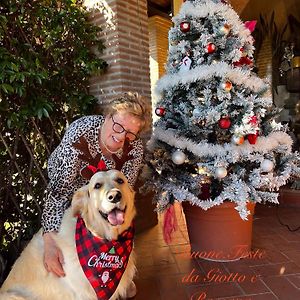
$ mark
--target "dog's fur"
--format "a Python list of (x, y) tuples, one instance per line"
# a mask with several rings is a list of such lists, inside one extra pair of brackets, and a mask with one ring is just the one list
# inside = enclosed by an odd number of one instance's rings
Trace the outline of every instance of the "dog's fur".
[[(63, 266), (66, 276), (60, 278), (46, 271), (43, 262), (43, 244), (42, 231), (40, 230), (33, 238), (14, 265), (8, 277), (1, 288), (0, 297), (1, 300), (49, 300), (57, 299), (70, 300), (97, 300), (96, 294), (86, 277), (80, 265), (76, 250), (75, 240), (76, 214), (81, 214), (87, 228), (96, 236), (108, 239), (115, 239), (130, 226), (135, 215), (134, 194), (125, 177), (121, 172), (115, 170), (111, 170), (106, 172), (97, 172), (91, 179), (88, 185), (81, 188), (74, 194), (71, 207), (65, 212), (60, 229), (55, 238), (56, 243), (62, 251), (64, 258), (64, 264)], [(133, 283), (132, 281), (136, 271), (133, 251), (129, 258), (128, 264), (117, 289), (110, 300), (120, 297), (125, 298), (128, 289)], [(108, 220), (105, 220), (99, 212), (108, 213), (116, 207), (122, 210), (126, 207), (124, 218), (124, 223), (120, 225), (112, 226)], [(122, 196), (120, 202), (114, 203), (109, 199), (109, 195), (113, 194), (117, 191), (120, 191)]]

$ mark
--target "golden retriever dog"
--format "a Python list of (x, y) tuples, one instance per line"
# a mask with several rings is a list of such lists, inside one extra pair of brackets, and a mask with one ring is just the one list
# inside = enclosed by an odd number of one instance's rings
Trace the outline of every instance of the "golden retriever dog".
[[(77, 229), (78, 215), (80, 215), (85, 224), (86, 231), (95, 239), (112, 242), (128, 231), (135, 215), (134, 193), (123, 174), (115, 169), (104, 172), (99, 172), (93, 175), (88, 184), (77, 191), (73, 197), (71, 207), (65, 211), (60, 229), (55, 238), (57, 244), (63, 253), (65, 277), (58, 277), (46, 271), (43, 262), (43, 246), (42, 229), (36, 234), (24, 250), (16, 262), (1, 289), (0, 300), (51, 300), (55, 299), (68, 300), (97, 300), (97, 294), (85, 275), (80, 263), (76, 249), (75, 235)], [(135, 296), (136, 290), (133, 280), (136, 271), (133, 250), (129, 255), (128, 263), (124, 264), (125, 270), (117, 287), (109, 299), (115, 299)], [(105, 271), (99, 278), (105, 283), (109, 272)], [(92, 263), (93, 267), (99, 260), (95, 256)]]

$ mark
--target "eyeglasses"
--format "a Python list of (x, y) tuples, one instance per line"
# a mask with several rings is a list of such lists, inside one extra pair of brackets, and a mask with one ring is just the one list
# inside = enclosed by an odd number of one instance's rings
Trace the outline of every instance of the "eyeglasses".
[(112, 128), (114, 132), (119, 133), (127, 132), (126, 133), (125, 137), (130, 141), (133, 141), (139, 137), (135, 134), (129, 131), (125, 130), (125, 128), (120, 124), (114, 121), (113, 116), (111, 116), (113, 124)]

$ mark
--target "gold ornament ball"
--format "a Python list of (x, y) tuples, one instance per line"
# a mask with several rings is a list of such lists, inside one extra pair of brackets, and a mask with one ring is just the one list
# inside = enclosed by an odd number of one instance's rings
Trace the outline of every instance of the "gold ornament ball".
[(206, 122), (205, 120), (201, 120), (197, 123), (202, 127), (205, 126)]
[(226, 92), (230, 92), (232, 88), (232, 83), (229, 81), (225, 81), (227, 82), (223, 82), (221, 85), (221, 86)]
[(230, 26), (231, 25), (225, 24), (224, 25), (220, 27), (220, 33), (224, 35), (228, 35), (231, 29)]
[(231, 139), (231, 142), (236, 145), (242, 145), (244, 142), (244, 137), (239, 135), (233, 135)]

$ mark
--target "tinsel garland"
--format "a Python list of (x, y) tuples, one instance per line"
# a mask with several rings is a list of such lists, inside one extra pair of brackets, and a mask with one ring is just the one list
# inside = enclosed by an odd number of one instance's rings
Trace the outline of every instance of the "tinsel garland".
[(265, 81), (254, 75), (253, 76), (249, 70), (243, 70), (239, 68), (234, 68), (230, 66), (225, 62), (221, 62), (216, 64), (199, 66), (190, 70), (190, 71), (183, 76), (179, 73), (175, 74), (168, 74), (164, 76), (158, 81), (156, 89), (155, 88), (156, 97), (160, 97), (160, 96), (164, 90), (168, 90), (180, 85), (185, 86), (189, 83), (203, 81), (207, 81), (211, 78), (217, 77), (221, 77), (232, 82), (235, 85), (239, 85), (252, 90), (253, 92), (258, 93), (265, 89), (266, 85)]
[(274, 176), (273, 172), (263, 175), (261, 173), (261, 169), (253, 169), (249, 177), (249, 180), (254, 188), (268, 188), (268, 190), (273, 191), (277, 191), (279, 187), (285, 185), (290, 177), (292, 172), (292, 166), (288, 164), (286, 164), (284, 170), (281, 172), (279, 176)]
[(183, 150), (185, 149), (189, 151), (200, 158), (215, 157), (225, 156), (227, 161), (234, 163), (243, 160), (248, 160), (252, 153), (264, 155), (265, 154), (275, 150), (280, 151), (279, 146), (282, 146), (281, 153), (291, 153), (293, 141), (291, 137), (286, 132), (272, 132), (266, 137), (258, 137), (256, 144), (252, 145), (248, 143), (238, 146), (228, 143), (221, 145), (210, 144), (205, 142), (201, 142), (197, 144), (190, 140), (184, 137), (179, 137), (171, 130), (163, 130), (158, 127), (156, 127), (154, 131), (153, 136), (148, 145), (150, 152), (154, 149), (155, 140), (160, 140), (176, 148)]
[[(188, 201), (192, 204), (200, 207), (206, 211), (214, 206), (222, 204), (225, 201), (231, 201), (236, 203), (237, 205), (235, 208), (239, 213), (242, 219), (247, 220), (247, 216), (249, 215), (249, 211), (247, 209), (247, 203), (253, 201), (259, 203), (266, 201), (274, 203), (278, 203), (278, 193), (267, 192), (261, 191), (256, 191), (246, 183), (240, 179), (236, 176), (238, 175), (232, 174), (230, 179), (231, 183), (226, 185), (220, 195), (214, 199), (201, 200), (185, 188), (172, 183), (168, 183), (163, 186), (164, 190), (172, 193), (176, 200), (180, 202), (184, 201)], [(163, 211), (168, 204), (168, 201), (164, 201), (165, 192), (160, 195), (158, 211)], [(255, 199), (253, 199), (253, 190), (255, 193)]]

